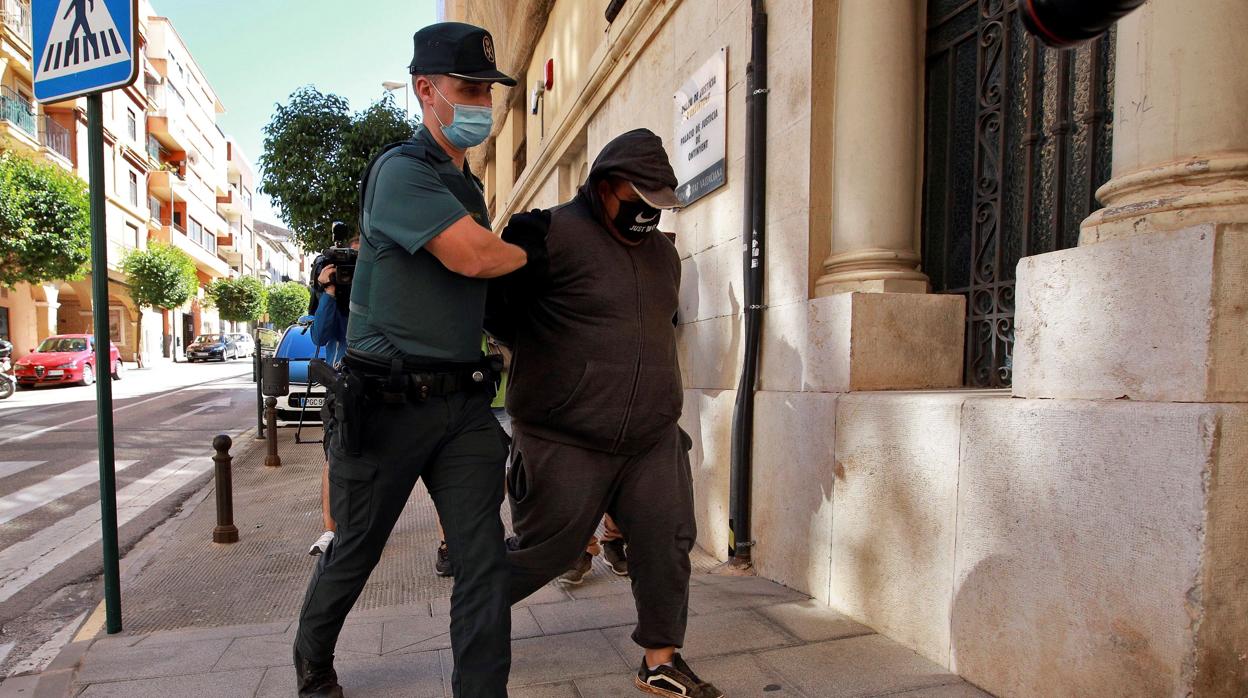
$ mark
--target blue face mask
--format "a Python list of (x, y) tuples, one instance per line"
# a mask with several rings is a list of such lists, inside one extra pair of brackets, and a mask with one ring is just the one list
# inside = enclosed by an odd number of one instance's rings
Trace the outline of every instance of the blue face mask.
[(434, 112), (434, 117), (440, 124), (443, 136), (456, 148), (464, 150), (478, 145), (486, 140), (492, 128), (492, 108), (451, 103), (434, 84), (435, 90), (441, 98), (453, 107), (454, 115), (451, 124), (443, 123)]

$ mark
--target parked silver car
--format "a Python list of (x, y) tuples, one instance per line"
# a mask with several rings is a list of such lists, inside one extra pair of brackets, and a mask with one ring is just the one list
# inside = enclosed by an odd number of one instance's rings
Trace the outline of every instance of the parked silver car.
[(239, 357), (250, 357), (254, 355), (256, 350), (254, 339), (250, 334), (242, 333), (232, 333), (230, 336), (234, 339), (237, 347), (237, 353)]

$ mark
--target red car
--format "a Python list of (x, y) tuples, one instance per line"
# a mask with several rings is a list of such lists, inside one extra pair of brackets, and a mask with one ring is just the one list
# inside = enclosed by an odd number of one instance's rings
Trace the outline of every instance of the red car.
[[(16, 379), (20, 388), (30, 388), (37, 384), (54, 384), (77, 383), (90, 386), (96, 379), (94, 344), (93, 336), (88, 334), (68, 334), (52, 336), (44, 340), (34, 352), (15, 362), (14, 367)], [(120, 379), (123, 368), (117, 347), (110, 342), (111, 354), (111, 364), (109, 372), (114, 380)]]

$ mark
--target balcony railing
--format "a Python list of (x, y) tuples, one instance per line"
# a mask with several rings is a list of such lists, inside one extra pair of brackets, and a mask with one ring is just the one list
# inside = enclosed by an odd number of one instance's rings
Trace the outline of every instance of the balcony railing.
[(70, 133), (68, 129), (53, 120), (50, 116), (45, 115), (40, 118), (42, 126), (40, 130), (40, 142), (46, 147), (58, 153), (68, 160), (72, 160), (72, 153), (70, 145)]
[(2, 87), (0, 91), (0, 120), (9, 121), (33, 137), (38, 137), (38, 132), (33, 105), (10, 88)]
[(5, 25), (25, 40), (27, 44), (33, 44), (32, 37), (31, 8), (28, 0), (0, 0), (0, 17)]

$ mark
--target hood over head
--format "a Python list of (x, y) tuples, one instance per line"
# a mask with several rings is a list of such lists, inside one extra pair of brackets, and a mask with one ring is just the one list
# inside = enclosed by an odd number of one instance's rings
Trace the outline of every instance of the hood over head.
[(610, 175), (628, 181), (646, 203), (655, 208), (664, 209), (676, 209), (683, 205), (674, 191), (678, 182), (670, 163), (661, 138), (648, 129), (639, 128), (620, 135), (608, 142), (597, 156), (589, 172), (587, 188), (594, 189), (590, 185)]

